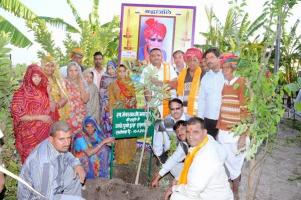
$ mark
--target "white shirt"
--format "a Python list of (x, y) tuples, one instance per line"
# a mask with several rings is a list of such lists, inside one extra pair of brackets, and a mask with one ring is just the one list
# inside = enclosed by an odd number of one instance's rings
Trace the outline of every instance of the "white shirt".
[[(186, 155), (180, 143), (179, 143), (176, 149), (176, 150), (168, 159), (162, 166), (161, 170), (159, 171), (159, 175), (162, 177), (167, 173), (173, 169), (176, 165), (180, 163), (185, 159)], [(177, 178), (176, 176), (175, 178)]]
[[(159, 69), (151, 64), (150, 64), (143, 69), (140, 80), (140, 83), (144, 84), (146, 76), (149, 75), (150, 72), (154, 72), (153, 77), (157, 78), (160, 81), (164, 81), (164, 66), (162, 62), (161, 65)], [(169, 66), (169, 80), (172, 80), (177, 78), (177, 75), (174, 69), (171, 65), (167, 65)], [(172, 98), (176, 97), (176, 92), (175, 90), (171, 90), (170, 94)], [(160, 112), (161, 116), (163, 116), (163, 105), (161, 104), (158, 108)]]
[(165, 151), (169, 150), (170, 146), (170, 139), (166, 131), (158, 132), (160, 131), (154, 131), (153, 142), (153, 146), (154, 154), (157, 156), (161, 156)]
[[(199, 150), (195, 156), (189, 169), (187, 180), (187, 184), (176, 185), (172, 187), (173, 193), (170, 200), (233, 200), (233, 194), (230, 187), (223, 163), (220, 158), (217, 151), (215, 144), (212, 138), (209, 138), (208, 143), (204, 147)], [(193, 148), (189, 149), (192, 150)]]
[(65, 66), (60, 67), (59, 71), (60, 70), (61, 77), (62, 76), (64, 78), (68, 77), (67, 76), (67, 65)]
[(203, 118), (207, 118), (215, 120), (217, 120), (219, 117), (220, 110), (222, 97), (222, 91), (225, 81), (224, 77), (221, 71), (217, 72), (214, 72), (211, 70), (205, 74), (201, 81), (200, 92), (199, 90), (198, 107), (198, 117)]
[(104, 75), (104, 71), (102, 68), (100, 72), (95, 69), (97, 68), (93, 68), (92, 73), (93, 71), (94, 76), (94, 80), (93, 81), (96, 86), (97, 86), (98, 90), (100, 89), (99, 86), (100, 88), (100, 83), (103, 73)]

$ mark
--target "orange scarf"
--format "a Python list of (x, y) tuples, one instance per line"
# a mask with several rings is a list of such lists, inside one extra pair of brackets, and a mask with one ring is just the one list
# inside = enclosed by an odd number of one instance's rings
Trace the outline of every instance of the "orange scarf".
[[(169, 80), (170, 82), (170, 66), (167, 64), (163, 64), (164, 66), (164, 77), (163, 81), (164, 83), (168, 83)], [(164, 99), (163, 102), (163, 118), (165, 118), (169, 113), (169, 108), (168, 103), (169, 105), (169, 101), (168, 99)]]
[(188, 154), (185, 159), (184, 165), (180, 176), (179, 179), (178, 184), (187, 184), (187, 174), (188, 176), (189, 169), (192, 163), (195, 156), (202, 147), (207, 144), (208, 140), (208, 136), (206, 134), (206, 137), (190, 152)]
[[(194, 72), (193, 79), (191, 85), (190, 91), (188, 97), (187, 114), (194, 116), (197, 114), (197, 102), (198, 94), (200, 83), (200, 79), (202, 72), (202, 71), (200, 67), (197, 67), (196, 71)], [(177, 94), (179, 96), (184, 96), (184, 91), (185, 79), (187, 72), (188, 69), (183, 69), (179, 75), (178, 79)]]

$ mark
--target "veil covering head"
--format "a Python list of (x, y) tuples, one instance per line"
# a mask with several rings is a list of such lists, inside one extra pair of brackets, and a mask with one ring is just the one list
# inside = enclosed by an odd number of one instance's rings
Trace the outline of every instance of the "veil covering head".
[(70, 79), (69, 70), (72, 66), (74, 66), (77, 68), (79, 75), (78, 73), (78, 78), (77, 82), (78, 80), (77, 84), (79, 84), (79, 81), (82, 81), (84, 84), (84, 86), (87, 90), (88, 85), (83, 76), (83, 74), (79, 64), (75, 62), (71, 61), (73, 62), (70, 62), (67, 66), (67, 79), (71, 80)]

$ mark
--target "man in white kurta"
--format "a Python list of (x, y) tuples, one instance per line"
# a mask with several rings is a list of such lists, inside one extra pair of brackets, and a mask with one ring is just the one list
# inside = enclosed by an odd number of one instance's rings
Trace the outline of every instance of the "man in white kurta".
[[(216, 143), (212, 137), (208, 135), (206, 129), (204, 129), (204, 123), (202, 119), (194, 117), (187, 121), (187, 139), (190, 146), (189, 152), (192, 152), (200, 143), (204, 142), (204, 145), (197, 151), (193, 159), (186, 176), (187, 180), (186, 184), (180, 184), (172, 186), (172, 191), (171, 200), (233, 200), (233, 196), (223, 164), (223, 160), (222, 160), (216, 147)], [(182, 173), (179, 179), (181, 182)], [(207, 137), (209, 141), (203, 142), (205, 141)], [(185, 167), (186, 162), (185, 160), (184, 167)]]
[[(155, 48), (150, 51), (150, 64), (143, 69), (141, 76), (140, 82), (144, 84), (146, 79), (152, 72), (151, 77), (151, 82), (156, 85), (160, 87), (163, 86), (163, 82), (170, 84), (176, 81), (177, 77), (177, 75), (172, 66), (166, 63), (163, 63), (162, 57), (162, 53), (160, 49)], [(156, 94), (152, 94), (149, 90), (145, 92), (145, 97), (146, 101), (150, 101), (150, 99)], [(158, 107), (162, 118), (166, 116), (163, 115), (163, 103), (159, 106)], [(176, 94), (175, 90), (171, 90), (171, 98), (174, 98)], [(168, 114), (168, 109), (167, 112)]]

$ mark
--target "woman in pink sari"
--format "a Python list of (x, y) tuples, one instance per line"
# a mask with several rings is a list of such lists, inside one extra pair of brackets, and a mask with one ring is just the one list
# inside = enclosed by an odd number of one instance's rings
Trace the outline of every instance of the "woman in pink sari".
[(47, 77), (43, 73), (38, 65), (30, 65), (27, 69), (23, 82), (20, 88), (14, 93), (12, 101), (11, 109), (13, 120), (13, 126), (16, 143), (16, 148), (21, 158), (21, 161), (23, 164), (27, 157), (30, 153), (38, 144), (49, 136), (49, 130), (52, 123), (50, 108), (49, 96), (47, 91), (48, 83)]
[(82, 129), (82, 122), (86, 115), (86, 108), (85, 104), (89, 101), (89, 94), (87, 90), (87, 85), (84, 79), (79, 65), (75, 62), (70, 62), (67, 66), (67, 76), (65, 80), (65, 84), (68, 94), (69, 100), (68, 102), (70, 106), (70, 115), (66, 120), (70, 127), (72, 132), (72, 134), (74, 134), (81, 131)]

